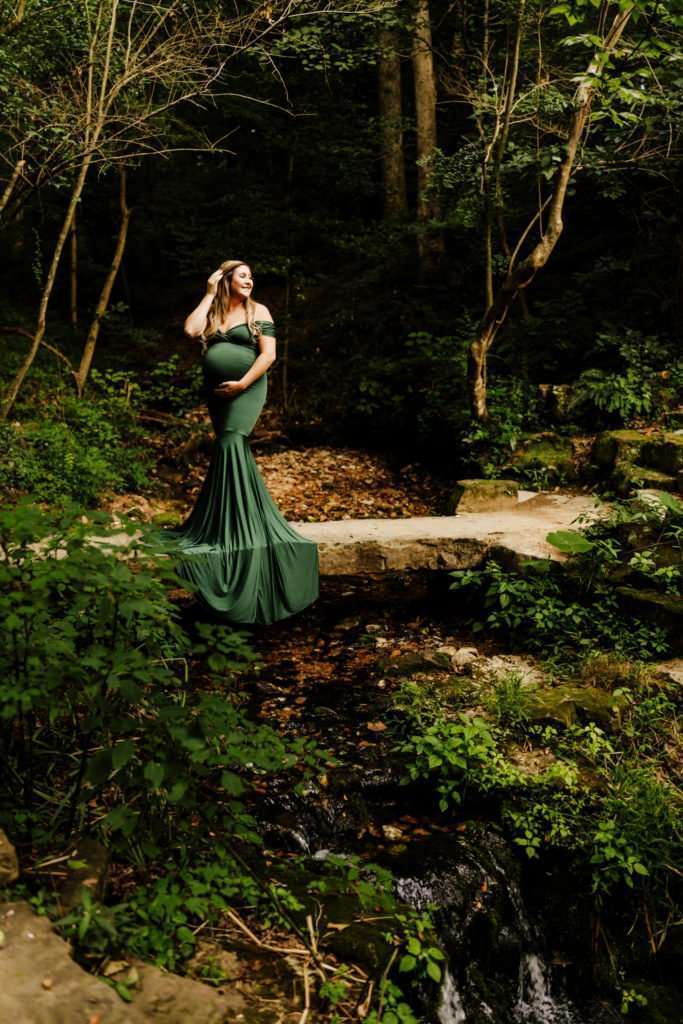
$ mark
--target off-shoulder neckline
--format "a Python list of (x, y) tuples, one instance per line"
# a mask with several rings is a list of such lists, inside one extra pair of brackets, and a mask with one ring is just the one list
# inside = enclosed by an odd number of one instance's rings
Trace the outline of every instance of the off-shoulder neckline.
[[(216, 333), (218, 334), (222, 334), (226, 336), (230, 333), (236, 329), (240, 327), (249, 327), (246, 321), (234, 325), (227, 330), (217, 330)], [(260, 324), (274, 324), (273, 320), (256, 320), (253, 322)]]

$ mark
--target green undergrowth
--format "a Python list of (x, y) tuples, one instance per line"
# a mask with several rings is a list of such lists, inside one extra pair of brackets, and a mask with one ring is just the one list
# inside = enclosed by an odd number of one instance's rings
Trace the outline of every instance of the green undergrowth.
[[(391, 873), (353, 858), (331, 858), (323, 865), (286, 858), (286, 872), (262, 846), (258, 814), (260, 796), (272, 784), (304, 795), (311, 780), (328, 770), (331, 757), (312, 740), (289, 738), (249, 717), (239, 680), (261, 671), (247, 632), (197, 623), (192, 637), (182, 629), (168, 590), (179, 583), (172, 564), (152, 538), (129, 527), (127, 548), (110, 544), (114, 529), (107, 515), (73, 509), (47, 514), (26, 501), (0, 512), (0, 757), (5, 781), (0, 809), (0, 825), (18, 849), (25, 879), (5, 896), (29, 898), (38, 911), (52, 916), (84, 965), (98, 974), (123, 955), (136, 955), (167, 969), (182, 971), (199, 946), (198, 936), (219, 932), (230, 909), (238, 911), (257, 932), (284, 931), (311, 945), (309, 918), (319, 927), (319, 907), (341, 896), (348, 898), (347, 923), (370, 913), (379, 920), (377, 943), (385, 956), (369, 1019), (388, 1024), (417, 1022), (409, 994), (430, 985), (438, 993), (442, 957), (428, 911), (416, 913), (395, 901)], [(76, 905), (64, 917), (53, 878), (82, 865), (72, 851), (79, 836), (97, 837), (112, 856), (113, 892), (105, 904), (84, 888)], [(335, 1002), (358, 997), (358, 974), (337, 957), (316, 998), (333, 1015)], [(117, 980), (114, 985), (123, 999), (134, 998), (134, 987)]]
[(513, 672), (468, 686), (435, 682), (404, 682), (397, 693), (392, 726), (404, 769), (404, 782), (427, 784), (442, 815), (459, 815), (483, 804), (496, 813), (514, 843), (529, 860), (560, 854), (568, 857), (576, 876), (601, 905), (619, 897), (621, 889), (637, 890), (642, 901), (656, 906), (665, 918), (672, 910), (679, 877), (676, 867), (683, 852), (683, 746), (680, 696), (673, 686), (651, 678), (645, 683), (641, 668), (609, 658), (609, 674), (604, 656), (586, 670), (620, 682), (609, 692), (618, 711), (608, 725), (601, 726), (587, 716), (564, 724), (551, 714), (553, 689), (525, 682)]
[(545, 679), (510, 671), (491, 675), (450, 675), (403, 682), (394, 697), (391, 727), (406, 782), (427, 792), (437, 812), (454, 821), (473, 812), (495, 817), (528, 864), (561, 864), (575, 890), (591, 902), (600, 920), (618, 917), (620, 907), (629, 906), (628, 936), (642, 936), (645, 948), (653, 929), (661, 946), (683, 909), (680, 866), (683, 859), (683, 746), (680, 686), (648, 666), (648, 661), (669, 652), (672, 635), (655, 622), (636, 618), (617, 599), (616, 587), (625, 581), (664, 596), (680, 594), (683, 505), (666, 494), (661, 501), (616, 506), (606, 518), (580, 529), (548, 537), (570, 557), (561, 566), (545, 562), (526, 563), (517, 573), (490, 562), (483, 570), (453, 573), (455, 593), (467, 595), (474, 628), (497, 635), (517, 650), (532, 650), (546, 670)]
[(548, 540), (569, 556), (565, 564), (546, 560), (528, 560), (517, 570), (508, 570), (492, 559), (483, 569), (452, 572), (452, 589), (476, 610), (471, 622), (475, 631), (488, 631), (513, 645), (526, 647), (557, 664), (570, 663), (599, 651), (613, 651), (623, 657), (648, 660), (668, 654), (672, 643), (665, 627), (623, 606), (618, 588), (627, 585), (665, 597), (680, 595), (683, 582), (683, 504), (671, 495), (661, 495), (658, 500), (617, 504), (603, 517), (580, 530), (562, 531), (549, 535)]
[[(146, 491), (153, 485), (154, 446), (150, 444), (150, 431), (160, 426), (143, 412), (153, 411), (170, 418), (164, 433), (183, 429), (179, 417), (198, 403), (201, 370), (198, 361), (189, 369), (183, 369), (176, 354), (154, 363), (148, 371), (93, 370), (84, 397), (77, 397), (70, 375), (59, 365), (41, 363), (34, 367), (9, 421), (0, 425), (0, 445), (4, 451), (0, 469), (0, 490), (14, 498), (25, 495), (45, 504), (67, 504), (72, 501), (94, 507), (104, 492)], [(8, 381), (0, 374), (0, 389)]]

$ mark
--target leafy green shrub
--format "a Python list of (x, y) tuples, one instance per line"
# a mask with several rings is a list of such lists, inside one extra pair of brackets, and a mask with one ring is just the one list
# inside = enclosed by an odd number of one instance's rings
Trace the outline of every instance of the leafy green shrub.
[(527, 565), (525, 573), (504, 570), (496, 561), (490, 561), (483, 570), (453, 571), (453, 590), (465, 593), (479, 605), (483, 618), (474, 619), (473, 628), (480, 631), (487, 628), (510, 641), (522, 639), (529, 648), (553, 659), (575, 658), (603, 649), (613, 650), (625, 657), (647, 658), (666, 653), (669, 645), (662, 630), (633, 618), (620, 609), (617, 597), (606, 581), (596, 582), (589, 588), (578, 590), (574, 581), (559, 569), (542, 562)]
[(644, 715), (661, 746), (677, 734), (677, 718), (671, 704), (641, 710), (635, 698), (627, 715), (626, 743), (622, 750), (594, 722), (560, 729), (528, 723), (525, 738), (553, 752), (554, 759), (540, 772), (528, 775), (509, 759), (506, 749), (520, 723), (514, 721), (507, 730), (461, 712), (453, 717), (449, 699), (443, 690), (441, 710), (434, 709), (430, 723), (421, 718), (420, 707), (413, 718), (410, 702), (404, 701), (402, 714), (393, 725), (400, 736), (409, 735), (396, 747), (404, 760), (407, 779), (432, 785), (443, 813), (452, 813), (465, 798), (498, 798), (501, 818), (516, 846), (531, 860), (553, 850), (571, 854), (588, 890), (601, 900), (621, 886), (632, 888), (637, 884), (650, 888), (655, 901), (662, 897), (664, 881), (679, 858), (683, 836), (683, 800), (673, 784), (658, 775), (657, 758), (651, 755), (656, 746), (652, 736), (640, 739), (640, 746), (632, 742)]
[(353, 405), (354, 416), (360, 417), (361, 422), (372, 422), (373, 436), (406, 437), (419, 446), (433, 445), (436, 450), (450, 449), (464, 427), (469, 417), (465, 387), (467, 346), (473, 325), (464, 316), (456, 326), (456, 331), (446, 336), (436, 336), (426, 331), (411, 332), (407, 337), (399, 354), (386, 352), (371, 356), (364, 354), (357, 373), (357, 396)]
[(38, 501), (52, 503), (75, 501), (88, 505), (93, 504), (103, 490), (139, 489), (146, 485), (150, 456), (139, 444), (142, 437), (129, 406), (119, 398), (83, 399), (67, 396), (62, 403), (45, 406), (40, 420), (27, 418), (20, 422), (5, 424), (0, 428), (0, 440), (6, 453), (0, 468), (0, 488), (11, 493), (30, 494)]
[(199, 393), (203, 378), (201, 366), (198, 360), (188, 371), (181, 370), (179, 356), (175, 354), (164, 361), (158, 362), (150, 372), (147, 380), (140, 385), (140, 397), (146, 407), (166, 409), (179, 414), (196, 406), (199, 401)]
[(166, 588), (176, 580), (168, 559), (157, 560), (136, 541), (123, 558), (120, 548), (109, 546), (110, 524), (100, 513), (85, 521), (76, 509), (59, 518), (22, 503), (0, 513), (0, 754), (7, 771), (6, 802), (0, 816), (12, 836), (20, 830), (38, 844), (52, 835), (96, 828), (110, 844), (135, 849), (140, 858), (153, 857), (176, 836), (207, 835), (213, 829), (248, 840), (256, 839), (255, 825), (242, 800), (252, 780), (260, 776), (318, 764), (315, 748), (306, 741), (285, 742), (270, 728), (253, 724), (231, 694), (225, 676), (254, 660), (243, 633), (205, 627), (202, 646), (211, 645), (214, 671), (224, 676), (209, 688), (192, 685), (192, 658), (198, 653), (178, 626)]
[(594, 417), (596, 413), (609, 423), (624, 425), (638, 417), (652, 417), (663, 412), (680, 391), (683, 380), (683, 361), (672, 359), (671, 346), (660, 338), (628, 328), (621, 334), (603, 332), (598, 334), (595, 345), (595, 354), (607, 367), (586, 369), (578, 378), (571, 404), (573, 410), (585, 418)]
[[(534, 386), (527, 381), (511, 378), (492, 382), (487, 388), (487, 400), (489, 411), (489, 419), (482, 422), (473, 422), (460, 439), (465, 454), (464, 459), (473, 467), (473, 471), (486, 477), (496, 477), (499, 467), (509, 460), (510, 456), (526, 433), (539, 428), (540, 424), (535, 411), (536, 399)], [(535, 485), (542, 481), (534, 479), (527, 481)]]

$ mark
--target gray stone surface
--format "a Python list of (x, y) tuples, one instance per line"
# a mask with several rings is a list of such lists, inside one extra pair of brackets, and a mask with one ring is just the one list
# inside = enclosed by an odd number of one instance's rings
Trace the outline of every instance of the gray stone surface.
[(542, 493), (518, 503), (514, 509), (485, 513), (469, 513), (452, 517), (420, 517), (405, 519), (371, 519), (292, 524), (304, 535), (319, 545), (322, 575), (358, 575), (397, 571), (477, 568), (492, 554), (507, 562), (531, 558), (562, 560), (563, 556), (545, 540), (549, 532), (575, 527), (577, 516), (596, 512), (591, 495), (570, 495), (558, 493)]
[(190, 1024), (220, 1024), (241, 1019), (243, 1000), (239, 995), (223, 994), (201, 983), (167, 974), (148, 966), (139, 968), (139, 992), (131, 1004), (125, 1003), (112, 988), (86, 972), (72, 960), (68, 944), (54, 932), (47, 918), (36, 915), (30, 906), (24, 903), (0, 903), (0, 926), (4, 939), (0, 954), (0, 1022), (10, 1024)]

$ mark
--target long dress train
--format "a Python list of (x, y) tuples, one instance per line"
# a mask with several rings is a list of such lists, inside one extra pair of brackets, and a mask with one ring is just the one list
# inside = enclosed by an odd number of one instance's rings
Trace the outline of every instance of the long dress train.
[[(253, 363), (259, 351), (245, 323), (217, 334), (204, 357), (204, 388), (217, 441), (208, 472), (194, 509), (183, 525), (168, 533), (183, 556), (177, 571), (196, 586), (198, 599), (214, 616), (231, 622), (268, 624), (298, 612), (317, 599), (319, 584), (318, 552), (315, 543), (302, 537), (282, 516), (269, 493), (255, 461), (248, 440), (266, 399), (267, 383), (265, 374), (234, 399), (213, 395), (213, 389), (224, 380), (239, 379)], [(274, 336), (274, 327), (271, 321), (258, 321), (263, 335)]]

